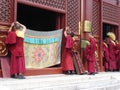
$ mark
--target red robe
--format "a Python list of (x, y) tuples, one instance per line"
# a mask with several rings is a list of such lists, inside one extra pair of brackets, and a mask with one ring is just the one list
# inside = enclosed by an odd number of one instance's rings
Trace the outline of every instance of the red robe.
[(73, 62), (72, 57), (72, 51), (74, 43), (74, 41), (72, 37), (70, 36), (66, 36), (66, 43), (65, 50), (66, 48), (65, 53), (65, 57), (63, 63), (63, 70), (65, 71), (70, 70), (74, 70)]
[(117, 65), (117, 69), (120, 70), (120, 44), (119, 42), (116, 46), (116, 59)]
[(17, 37), (15, 31), (11, 31), (9, 32), (8, 33), (8, 37), (6, 39), (5, 43), (6, 43), (8, 47), (8, 51), (9, 50), (11, 54), (10, 65), (10, 69), (11, 75), (15, 74), (16, 73), (24, 73), (25, 71), (25, 62), (24, 55), (23, 42), (23, 38)]
[(105, 69), (109, 70), (107, 69), (109, 69), (109, 59), (110, 61), (109, 57), (109, 53), (108, 46), (104, 41), (103, 43), (103, 62)]
[(116, 45), (115, 47), (115, 42), (111, 40), (108, 46), (109, 46), (109, 59), (110, 57), (109, 66), (110, 66), (109, 69), (112, 70), (116, 70), (117, 69), (116, 62), (115, 54), (116, 48), (115, 50)]
[(95, 56), (95, 52), (97, 48), (96, 45), (96, 40), (94, 38), (90, 38), (90, 45), (88, 45), (84, 51), (84, 56), (87, 61), (88, 67), (88, 72), (90, 73), (94, 73), (96, 71), (95, 64), (96, 60)]

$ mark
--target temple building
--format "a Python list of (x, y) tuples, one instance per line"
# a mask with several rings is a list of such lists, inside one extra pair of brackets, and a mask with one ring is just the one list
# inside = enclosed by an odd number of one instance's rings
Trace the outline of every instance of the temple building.
[[(83, 52), (84, 47), (81, 46), (84, 41), (88, 39), (88, 33), (92, 33), (96, 39), (97, 40), (98, 48), (97, 52), (98, 54), (97, 63), (98, 61), (99, 72), (104, 71), (102, 56), (102, 43), (105, 36), (107, 32), (114, 32), (118, 41), (120, 41), (120, 0), (0, 0), (0, 42), (1, 40), (0, 47), (0, 54), (1, 58), (0, 59), (1, 63), (0, 72), (0, 76), (2, 76), (3, 75), (2, 68), (4, 72), (4, 70), (6, 70), (5, 60), (9, 59), (8, 51), (4, 43), (9, 28), (12, 22), (17, 21), (18, 21), (23, 24), (27, 27), (27, 29), (33, 30), (37, 32), (40, 31), (40, 32), (44, 31), (47, 32), (52, 31), (56, 31), (60, 29), (64, 30), (66, 26), (69, 26), (73, 32), (78, 33), (80, 37), (79, 44), (80, 42), (79, 53), (80, 51), (82, 61), (84, 62), (83, 54), (82, 50)], [(63, 73), (61, 64), (64, 57), (64, 46), (65, 44), (64, 37), (59, 37), (62, 38), (60, 52), (60, 62), (55, 65), (43, 68), (32, 68), (28, 67), (26, 72), (25, 75), (33, 75), (54, 74), (58, 74)], [(57, 41), (56, 37), (53, 39)], [(56, 56), (54, 56), (50, 58), (54, 58)], [(85, 65), (84, 63), (84, 67), (86, 67)], [(52, 46), (53, 45), (49, 46), (52, 47)], [(29, 59), (27, 62), (28, 63)]]

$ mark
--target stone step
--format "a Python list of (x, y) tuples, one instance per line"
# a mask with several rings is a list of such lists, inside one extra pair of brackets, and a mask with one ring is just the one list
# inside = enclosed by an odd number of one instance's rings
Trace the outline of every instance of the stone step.
[[(20, 79), (4, 78), (0, 78), (0, 86), (6, 88), (6, 90), (116, 90), (120, 89), (120, 72), (113, 72), (103, 73), (104, 72), (94, 75), (66, 75), (62, 74), (48, 75), (32, 76), (26, 76), (26, 79), (18, 80)], [(115, 89), (112, 89), (113, 88)]]

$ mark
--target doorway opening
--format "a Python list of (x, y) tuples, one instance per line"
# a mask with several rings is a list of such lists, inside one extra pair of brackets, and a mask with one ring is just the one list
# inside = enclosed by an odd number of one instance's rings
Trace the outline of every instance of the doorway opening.
[(39, 8), (34, 7), (23, 4), (18, 3), (17, 6), (17, 21), (18, 21), (23, 24), (29, 29), (31, 29), (37, 31), (50, 31), (54, 30), (61, 28), (61, 27), (58, 28), (57, 25), (59, 26), (61, 25), (58, 25), (58, 21), (61, 21), (61, 14), (59, 13), (54, 12), (46, 10)]
[[(23, 24), (29, 29), (37, 31), (51, 31), (59, 29), (64, 28), (64, 24), (62, 23), (64, 23), (64, 19), (65, 15), (61, 13), (51, 11), (42, 9), (40, 8), (35, 7), (31, 6), (25, 4), (17, 3), (17, 21), (18, 21)], [(51, 68), (54, 67), (60, 67), (60, 63), (59, 65), (51, 66)]]
[(112, 32), (116, 35), (116, 39), (118, 39), (118, 27), (119, 26), (110, 24), (104, 23), (103, 24), (103, 40), (104, 40), (108, 32)]

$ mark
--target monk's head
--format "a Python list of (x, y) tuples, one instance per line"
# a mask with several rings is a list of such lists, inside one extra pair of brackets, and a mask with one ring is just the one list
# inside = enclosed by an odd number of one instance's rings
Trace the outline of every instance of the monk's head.
[(15, 21), (14, 28), (19, 30), (20, 29), (23, 27), (18, 23), (16, 22)]
[(72, 31), (70, 34), (71, 37), (74, 37), (75, 35)]

